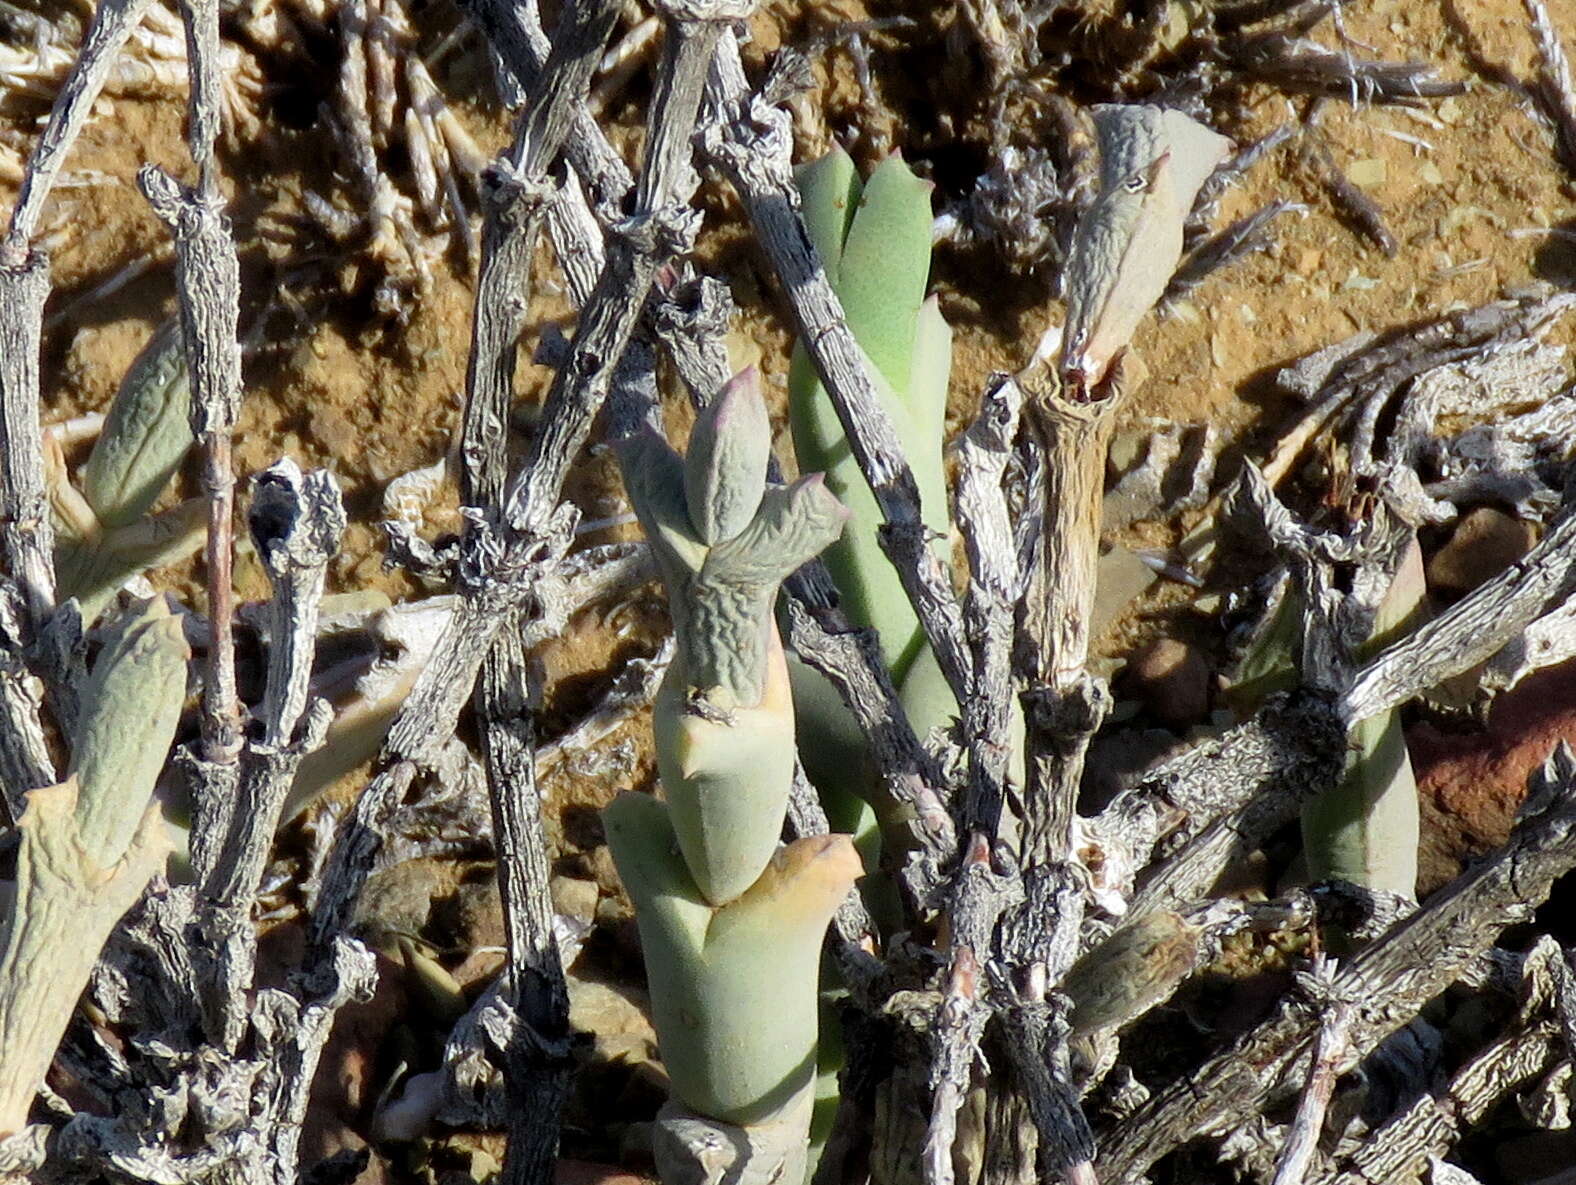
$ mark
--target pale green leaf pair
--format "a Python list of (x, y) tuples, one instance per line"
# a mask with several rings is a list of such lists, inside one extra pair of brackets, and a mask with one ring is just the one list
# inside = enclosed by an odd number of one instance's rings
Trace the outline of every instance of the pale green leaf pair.
[(848, 836), (832, 835), (803, 839), (777, 851), (748, 891), (722, 907), (713, 906), (672, 854), (676, 838), (672, 817), (662, 804), (645, 795), (625, 794), (603, 812), (609, 847), (634, 901), (663, 1061), (678, 1096), (693, 1111), (732, 1123), (751, 1124), (783, 1110), (808, 1089), (813, 1078), (818, 1027), (817, 983), (822, 939), (829, 920), (862, 869)]
[(200, 547), (205, 535), (205, 501), (196, 498), (158, 516), (149, 513), (177, 471), (193, 441), (189, 424), (190, 386), (178, 322), (172, 319), (159, 328), (131, 365), (113, 401), (83, 472), (81, 493), (72, 486), (58, 462), (50, 478), (59, 541), (56, 558), (57, 596), (79, 600), (85, 622), (92, 622), (125, 583), (142, 571), (182, 560)]
[[(950, 525), (943, 455), (952, 335), (934, 298), (926, 299), (931, 247), (930, 183), (916, 177), (897, 154), (886, 159), (861, 186), (852, 160), (839, 148), (797, 173), (806, 224), (855, 339), (871, 363), (870, 371), (882, 404), (892, 420), (919, 488), (924, 521), (943, 543)], [(900, 681), (924, 645), (918, 622), (897, 574), (878, 544), (877, 531), (883, 517), (852, 453), (835, 411), (802, 346), (796, 347), (790, 373), (790, 420), (799, 468), (825, 472), (829, 488), (851, 511), (850, 529), (823, 555), (851, 621), (877, 629), (885, 663)]]
[(755, 371), (744, 371), (699, 416), (683, 459), (653, 432), (623, 442), (618, 451), (627, 489), (666, 584), (678, 651), (656, 697), (653, 720), (658, 765), (689, 874), (709, 902), (721, 906), (750, 889), (779, 843), (794, 763), (794, 717), (787, 672), (772, 616), (780, 582), (839, 535), (847, 514), (817, 474), (785, 487), (766, 485), (771, 430)]

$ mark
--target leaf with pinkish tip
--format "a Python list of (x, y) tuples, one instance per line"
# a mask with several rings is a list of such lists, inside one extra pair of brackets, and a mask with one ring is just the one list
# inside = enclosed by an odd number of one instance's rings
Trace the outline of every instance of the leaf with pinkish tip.
[(753, 367), (738, 374), (699, 416), (691, 434), (684, 466), (684, 482), (689, 517), (702, 543), (714, 546), (739, 534), (755, 514), (764, 489), (771, 444), (771, 426), (761, 394), (759, 373)]

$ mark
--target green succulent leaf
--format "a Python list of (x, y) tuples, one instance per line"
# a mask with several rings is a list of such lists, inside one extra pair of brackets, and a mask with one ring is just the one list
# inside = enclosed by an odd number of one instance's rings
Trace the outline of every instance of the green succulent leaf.
[(133, 362), (112, 403), (100, 434), (83, 471), (83, 494), (103, 525), (114, 528), (134, 522), (149, 510), (173, 477), (193, 440), (189, 424), (190, 387), (179, 322), (175, 318), (163, 323)]
[[(1416, 891), (1420, 822), (1417, 786), (1398, 712), (1389, 711), (1358, 722), (1350, 731), (1345, 769), (1339, 784), (1315, 797), (1303, 810), (1302, 829), (1310, 875), (1319, 880), (1341, 878), (1369, 889), (1414, 898)], [(1378, 648), (1416, 623), (1424, 607), (1425, 581), (1421, 551), (1414, 538), (1407, 544), (1390, 587), (1377, 613), (1369, 646)]]
[(771, 426), (760, 391), (759, 373), (752, 368), (736, 376), (699, 416), (692, 432), (684, 464), (685, 486), (689, 516), (700, 539), (710, 546), (737, 536), (756, 513), (764, 490), (771, 445)]
[[(849, 526), (823, 556), (851, 622), (876, 629), (884, 663), (899, 677), (920, 643), (918, 621), (895, 568), (880, 547), (877, 532), (885, 518), (853, 455), (830, 401), (798, 349), (790, 376), (790, 422), (800, 471), (824, 471), (827, 488), (849, 509)], [(890, 414), (919, 483), (927, 525), (934, 525), (937, 507), (941, 532), (946, 526), (945, 475), (940, 463), (943, 423), (917, 424), (879, 371), (870, 370), (877, 394)], [(920, 461), (928, 456), (934, 463), (922, 474)], [(928, 446), (920, 442), (928, 436), (933, 442)]]
[(150, 569), (176, 563), (197, 552), (205, 542), (209, 502), (206, 498), (194, 498), (158, 515), (141, 518), (106, 531), (93, 539), (64, 543), (56, 552), (57, 587), (60, 597), (77, 597), (85, 623), (94, 621), (121, 588), (134, 577)]
[(115, 628), (94, 666), (83, 695), (80, 722), (73, 747), (71, 771), (78, 785), (76, 817), (83, 848), (100, 867), (110, 868), (124, 855), (137, 832), (167, 758), (186, 693), (188, 649), (179, 621), (157, 597)]
[(608, 840), (618, 870), (635, 904), (652, 997), (652, 1010), (663, 1059), (679, 1099), (695, 1112), (732, 1123), (760, 1123), (791, 1108), (812, 1085), (818, 1027), (818, 974), (822, 937), (832, 914), (861, 870), (848, 836), (821, 836), (798, 841), (775, 854), (758, 880), (737, 899), (715, 909), (703, 898), (675, 850), (676, 837), (667, 807), (645, 795), (623, 794), (602, 812)]
[(839, 146), (834, 144), (832, 150), (818, 160), (799, 167), (794, 174), (801, 198), (801, 212), (812, 243), (821, 259), (830, 283), (837, 285), (844, 240), (860, 197), (862, 185), (852, 158)]
[(659, 561), (664, 567), (664, 576), (685, 577), (698, 571), (705, 558), (706, 546), (695, 534), (687, 505), (685, 464), (676, 452), (655, 432), (648, 429), (617, 443), (616, 451), (630, 501)]
[(929, 275), (932, 240), (931, 183), (916, 176), (898, 154), (891, 155), (869, 176), (845, 239), (835, 287), (851, 331), (877, 369), (897, 392), (907, 394), (920, 308), (924, 300)]

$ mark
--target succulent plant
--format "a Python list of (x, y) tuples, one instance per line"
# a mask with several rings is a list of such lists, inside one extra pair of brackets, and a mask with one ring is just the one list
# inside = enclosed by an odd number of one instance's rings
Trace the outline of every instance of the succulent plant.
[(818, 475), (782, 487), (766, 485), (770, 429), (755, 372), (746, 370), (698, 418), (684, 459), (650, 430), (623, 443), (618, 452), (629, 494), (650, 541), (668, 594), (677, 642), (676, 654), (653, 705), (657, 761), (667, 802), (627, 793), (604, 811), (610, 849), (636, 907), (651, 989), (655, 1024), (677, 1102), (663, 1172), (672, 1181), (683, 1177), (684, 1124), (720, 1123), (743, 1129), (752, 1152), (745, 1176), (790, 1162), (789, 1181), (803, 1175), (815, 1061), (820, 943), (833, 912), (860, 872), (860, 862), (847, 835), (818, 836), (779, 848), (794, 763), (794, 709), (772, 610), (780, 581), (837, 537), (848, 514)]
[[(1336, 879), (1409, 898), (1415, 896), (1418, 860), (1419, 808), (1416, 783), (1398, 713), (1392, 710), (1359, 721), (1351, 726), (1341, 779), (1302, 808), (1301, 826), (1308, 876), (1315, 881)], [(1299, 684), (1298, 662), (1306, 610), (1303, 596), (1287, 582), (1242, 660), (1228, 699), (1241, 717), (1252, 713), (1271, 694), (1289, 690)], [(1414, 537), (1403, 547), (1392, 580), (1378, 608), (1364, 654), (1373, 654), (1417, 625), (1424, 600), (1425, 582), (1421, 551)]]
[[(853, 334), (869, 362), (867, 371), (899, 437), (920, 492), (923, 518), (943, 549), (950, 527), (943, 453), (952, 337), (935, 296), (926, 297), (932, 239), (931, 184), (917, 177), (895, 153), (862, 182), (847, 153), (837, 149), (797, 171), (805, 223)], [(897, 573), (877, 541), (882, 514), (844, 435), (843, 428), (801, 345), (795, 349), (790, 372), (790, 423), (800, 469), (825, 471), (829, 488), (850, 508), (850, 526), (823, 556), (850, 621), (875, 630), (882, 655), (913, 724), (921, 736), (957, 715), (957, 704), (938, 667)], [(875, 799), (864, 740), (829, 681), (792, 657), (790, 669), (800, 723), (801, 757), (832, 819), (851, 830), (862, 830), (862, 799)]]
[(157, 599), (112, 631), (86, 685), (69, 774), (63, 783), (31, 791), (19, 827), (22, 837), (15, 896), (4, 924), (0, 974), (0, 1135), (21, 1129), (100, 951), (115, 925), (163, 863), (169, 846), (157, 806), (150, 806), (156, 781), (165, 763), (185, 696), (187, 648), (178, 619)]
[(1181, 256), (1184, 226), (1203, 183), (1232, 150), (1232, 142), (1179, 111), (1152, 106), (1123, 104), (1094, 107), (1094, 121), (1100, 145), (1100, 194), (1078, 222), (1068, 266), (1067, 319), (1063, 345), (1063, 373), (1075, 387), (1086, 390), (1099, 386), (1115, 358), (1126, 348), (1139, 324), (1164, 294)]
[[(1411, 899), (1416, 895), (1420, 819), (1417, 787), (1398, 711), (1390, 710), (1357, 722), (1351, 730), (1342, 780), (1303, 808), (1302, 829), (1309, 874), (1314, 880), (1339, 879)], [(1416, 624), (1425, 591), (1423, 559), (1415, 538), (1406, 545), (1393, 580), (1379, 607), (1366, 651), (1375, 652)]]
[[(925, 524), (944, 539), (950, 527), (945, 472), (942, 460), (952, 335), (934, 297), (926, 298), (931, 246), (930, 183), (916, 177), (897, 154), (887, 158), (862, 185), (852, 160), (838, 147), (797, 174), (807, 226), (851, 330), (870, 363), (869, 372), (895, 427), (918, 485)], [(896, 572), (876, 541), (882, 515), (850, 449), (841, 424), (801, 345), (795, 351), (790, 374), (790, 421), (800, 469), (824, 471), (829, 488), (850, 508), (851, 526), (824, 556), (850, 619), (877, 630), (884, 660), (899, 683), (927, 644)]]

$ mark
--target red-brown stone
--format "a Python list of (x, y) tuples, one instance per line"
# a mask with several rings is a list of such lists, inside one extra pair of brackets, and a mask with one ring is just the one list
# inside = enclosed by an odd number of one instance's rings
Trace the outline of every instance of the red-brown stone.
[(1576, 661), (1532, 675), (1493, 704), (1485, 731), (1448, 733), (1432, 723), (1420, 723), (1407, 732), (1408, 745), (1417, 779), (1424, 824), (1419, 863), (1419, 892), (1430, 892), (1458, 874), (1464, 861), (1505, 843), (1517, 809), (1525, 796), (1527, 780), (1562, 739), (1576, 744)]

